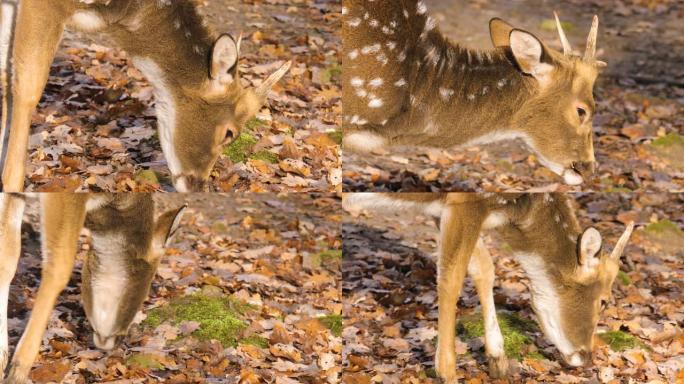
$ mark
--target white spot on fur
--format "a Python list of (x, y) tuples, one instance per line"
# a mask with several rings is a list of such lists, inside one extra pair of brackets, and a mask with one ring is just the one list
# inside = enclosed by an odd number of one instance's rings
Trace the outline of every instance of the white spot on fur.
[(453, 89), (443, 88), (439, 87), (440, 98), (441, 96), (442, 100), (447, 101), (453, 96), (454, 92), (454, 90)]
[(358, 57), (359, 53), (358, 49), (354, 49), (348, 53), (348, 57), (352, 60), (356, 59)]
[(397, 87), (401, 87), (406, 86), (407, 83), (405, 79), (403, 78), (402, 78), (398, 80), (393, 84)]
[(369, 87), (372, 88), (376, 88), (380, 87), (383, 83), (383, 79), (381, 78), (376, 78), (369, 81)]
[(73, 26), (80, 30), (88, 32), (94, 32), (104, 28), (106, 25), (105, 21), (97, 12), (84, 10), (82, 11), (78, 11), (71, 17), (70, 22)]
[(379, 108), (383, 106), (383, 100), (379, 98), (375, 97), (373, 99), (372, 97), (368, 104), (368, 107), (373, 108)]
[(508, 217), (504, 213), (500, 212), (492, 212), (486, 218), (482, 225), (484, 229), (491, 229), (496, 228), (505, 224), (508, 222)]
[(343, 140), (344, 148), (353, 152), (368, 153), (383, 148), (387, 146), (387, 140), (384, 138), (374, 133), (367, 131), (361, 131), (357, 132), (353, 132), (347, 135), (345, 135)]
[(417, 3), (417, 14), (420, 15), (424, 14), (427, 12), (427, 8), (424, 2), (422, 0)]
[(88, 198), (86, 205), (86, 212), (90, 212), (98, 209), (104, 206), (110, 202), (111, 198), (107, 195), (95, 194), (91, 194)]
[(350, 84), (354, 87), (359, 87), (363, 86), (364, 82), (364, 80), (358, 77), (355, 77), (350, 80)]

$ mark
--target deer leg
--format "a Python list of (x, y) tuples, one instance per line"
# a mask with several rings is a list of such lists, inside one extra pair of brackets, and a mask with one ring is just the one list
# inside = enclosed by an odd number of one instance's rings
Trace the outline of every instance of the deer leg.
[(28, 139), (32, 113), (39, 101), (48, 78), (50, 66), (59, 43), (64, 26), (69, 14), (64, 5), (57, 1), (31, 0), (24, 0), (19, 2), (19, 11), (16, 17), (15, 43), (12, 55), (14, 69), (13, 92), (11, 111), (10, 134), (5, 167), (2, 174), (3, 187), (6, 192), (22, 192), (24, 187), (25, 165), (27, 155)]
[(0, 194), (0, 244), (2, 244), (2, 261), (0, 264), (0, 381), (4, 376), (4, 371), (8, 361), (9, 355), (7, 317), (7, 308), (10, 283), (14, 276), (19, 258), (21, 245), (21, 226), (25, 202), (22, 196), (7, 194)]
[(456, 357), (455, 348), (456, 308), (465, 276), (467, 271), (468, 263), (478, 238), (482, 221), (482, 209), (472, 204), (445, 207), (440, 220), (440, 250), (438, 258), (438, 280), (437, 284), (438, 294), (438, 344), (435, 361), (437, 374), (448, 383), (456, 383)]
[(79, 235), (85, 219), (85, 203), (88, 195), (82, 194), (61, 194), (54, 193), (41, 195), (41, 222), (43, 263), (40, 284), (28, 324), (20, 340), (12, 360), (9, 378), (9, 383), (27, 383), (29, 372), (39, 350), (44, 332), (58, 297), (69, 281), (74, 263)]
[(495, 276), (494, 266), (490, 255), (480, 238), (477, 243), (468, 267), (468, 272), (474, 282), (480, 301), (484, 320), (485, 336), (485, 348), (489, 366), (489, 376), (492, 378), (503, 378), (507, 374), (508, 366), (508, 361), (504, 350), (503, 337), (497, 319), (493, 295), (493, 283)]

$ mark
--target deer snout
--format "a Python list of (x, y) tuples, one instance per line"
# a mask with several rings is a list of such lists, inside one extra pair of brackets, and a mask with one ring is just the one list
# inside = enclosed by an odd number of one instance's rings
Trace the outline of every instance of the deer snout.
[(580, 350), (569, 355), (563, 355), (563, 358), (567, 364), (572, 367), (586, 367), (592, 365), (592, 356), (591, 351), (584, 350)]
[(595, 171), (595, 162), (591, 161), (584, 161), (580, 162), (573, 162), (572, 164), (572, 168), (585, 179), (589, 176), (593, 175)]
[(95, 331), (93, 338), (94, 343), (96, 347), (108, 351), (113, 349), (118, 343), (120, 339), (118, 335), (108, 336), (103, 336), (96, 332)]
[(207, 182), (208, 181), (192, 175), (182, 175), (174, 178), (174, 186), (177, 191), (182, 193), (193, 192), (206, 192), (208, 186)]

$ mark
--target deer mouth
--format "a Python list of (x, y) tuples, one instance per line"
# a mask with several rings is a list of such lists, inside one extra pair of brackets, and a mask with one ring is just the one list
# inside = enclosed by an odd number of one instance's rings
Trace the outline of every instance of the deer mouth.
[(584, 180), (582, 175), (578, 170), (573, 167), (564, 170), (562, 176), (565, 183), (565, 184), (570, 185), (578, 185), (582, 184)]

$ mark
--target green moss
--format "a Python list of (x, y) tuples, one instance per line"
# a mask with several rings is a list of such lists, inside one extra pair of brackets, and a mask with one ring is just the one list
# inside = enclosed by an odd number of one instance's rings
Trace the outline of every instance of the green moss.
[(270, 151), (266, 150), (261, 150), (257, 152), (250, 155), (249, 156), (250, 159), (260, 160), (269, 163), (273, 164), (278, 162), (278, 155)]
[(652, 141), (652, 145), (656, 147), (667, 148), (677, 145), (684, 146), (684, 136), (675, 133), (671, 133), (661, 137), (659, 137)]
[(342, 143), (343, 138), (343, 134), (341, 130), (334, 130), (336, 131), (328, 132), (327, 133), (327, 134), (333, 141), (339, 145), (343, 144)]
[(224, 148), (224, 154), (228, 156), (234, 163), (244, 162), (248, 155), (250, 150), (258, 141), (255, 137), (248, 133), (242, 132), (232, 143)]
[(230, 297), (212, 297), (201, 294), (193, 294), (193, 295), (176, 298), (163, 307), (156, 308), (149, 312), (143, 324), (150, 327), (156, 327), (167, 320), (176, 326), (184, 321), (194, 321), (200, 323), (199, 328), (191, 334), (200, 340), (206, 341), (214, 339), (219, 341), (225, 346), (237, 346), (241, 332), (248, 326), (240, 317), (254, 307)]
[(329, 315), (319, 318), (319, 321), (324, 324), (327, 328), (331, 330), (332, 334), (337, 337), (340, 337), (342, 332), (343, 326), (343, 319), (341, 315), (332, 314), (334, 315)]
[(431, 378), (435, 379), (438, 377), (435, 368), (429, 368), (424, 371), (423, 370), (424, 378)]
[(637, 348), (645, 348), (644, 344), (636, 338), (628, 333), (620, 331), (608, 331), (610, 332), (601, 333), (597, 335), (614, 351), (622, 351), (628, 349)]
[(248, 130), (252, 131), (266, 124), (266, 122), (257, 118), (252, 118), (245, 123), (245, 128)]
[[(537, 330), (536, 324), (531, 320), (525, 319), (514, 314), (506, 313), (499, 313), (497, 316), (499, 324), (504, 340), (504, 348), (507, 356), (520, 360), (523, 356), (525, 347), (533, 342), (526, 334)], [(472, 315), (461, 317), (458, 324), (457, 329), (465, 338), (470, 339), (484, 336), (485, 330), (481, 312)]]
[(244, 338), (239, 341), (240, 344), (246, 344), (253, 345), (260, 348), (265, 349), (263, 348), (268, 348), (269, 344), (269, 343), (268, 339), (262, 337), (257, 335), (253, 335), (248, 337)]
[(340, 77), (342, 73), (342, 69), (340, 64), (336, 62), (335, 62), (326, 68), (322, 74), (322, 76), (321, 80), (325, 83), (329, 83), (336, 79)]
[[(540, 27), (541, 29), (549, 31), (557, 31), (557, 28), (555, 19), (544, 19)], [(561, 21), (561, 25), (564, 31), (567, 32), (573, 30), (575, 27), (573, 23), (564, 21)]]
[(546, 356), (537, 351), (532, 351), (534, 352), (530, 352), (525, 355), (525, 358), (527, 358), (535, 360), (542, 360), (546, 359)]
[(147, 354), (136, 354), (129, 356), (126, 360), (126, 366), (130, 368), (136, 369), (142, 369), (163, 370), (165, 369), (164, 365), (159, 362), (154, 356)]
[(623, 286), (624, 285), (629, 285), (632, 283), (631, 279), (626, 273), (622, 271), (618, 271), (617, 278)]
[(659, 234), (672, 233), (681, 234), (682, 230), (678, 228), (676, 224), (666, 218), (655, 223), (652, 223), (645, 227), (645, 231), (655, 234)]
[(158, 178), (156, 174), (153, 170), (148, 169), (146, 170), (140, 170), (135, 176), (135, 180), (139, 182), (146, 182), (152, 184), (159, 184), (159, 182)]
[(329, 249), (318, 253), (318, 256), (323, 263), (327, 262), (341, 260), (342, 258), (342, 250), (336, 249)]

